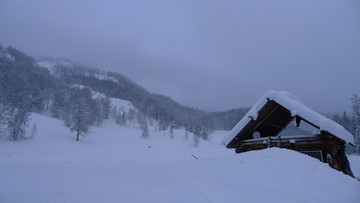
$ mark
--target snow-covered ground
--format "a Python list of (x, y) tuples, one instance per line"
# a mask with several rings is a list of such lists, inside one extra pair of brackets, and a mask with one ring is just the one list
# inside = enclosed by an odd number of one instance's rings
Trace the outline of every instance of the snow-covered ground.
[[(150, 126), (150, 136), (147, 140), (142, 138), (140, 129), (122, 127), (110, 121), (106, 121), (101, 128), (93, 127), (89, 135), (78, 142), (61, 121), (41, 115), (33, 114), (30, 129), (35, 122), (37, 126), (37, 133), (34, 138), (15, 142), (9, 141), (4, 137), (0, 137), (0, 202), (37, 202), (158, 202), (195, 202), (199, 203), (204, 202), (360, 202), (360, 182), (331, 168), (315, 159), (290, 150), (273, 148), (259, 151), (236, 154), (231, 150), (227, 149), (221, 144), (223, 136), (226, 132), (217, 132), (211, 136), (211, 141), (202, 141), (197, 148), (193, 147), (191, 133), (186, 141), (184, 130), (174, 130), (174, 140), (170, 139), (168, 130), (157, 132)], [(349, 156), (355, 174), (360, 177), (360, 156)]]
[[(44, 59), (42, 60), (37, 61), (37, 62), (38, 65), (49, 70), (51, 75), (55, 75), (56, 66), (59, 65), (70, 68), (75, 66), (72, 63), (63, 59)], [(94, 74), (84, 73), (84, 75), (88, 77), (92, 77), (96, 78), (100, 80), (105, 80), (112, 81), (118, 83), (118, 81), (116, 78), (109, 76), (108, 77), (105, 73), (103, 74)], [(13, 61), (14, 60), (13, 56), (12, 59), (8, 59)]]
[(360, 181), (360, 156), (358, 155), (349, 155), (348, 158), (351, 164), (351, 168), (355, 176)]
[(54, 75), (55, 73), (55, 67), (57, 64), (53, 62), (45, 60), (43, 61), (41, 61), (37, 62), (39, 66), (40, 66), (49, 70), (51, 75)]

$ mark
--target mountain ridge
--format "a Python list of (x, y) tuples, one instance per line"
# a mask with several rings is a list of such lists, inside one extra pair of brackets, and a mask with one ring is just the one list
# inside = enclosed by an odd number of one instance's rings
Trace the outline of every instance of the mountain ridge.
[[(3, 69), (3, 76), (12, 72), (18, 75), (22, 75), (22, 78), (36, 88), (37, 96), (41, 100), (35, 105), (38, 105), (37, 114), (45, 109), (47, 101), (52, 101), (56, 92), (60, 92), (72, 85), (83, 85), (88, 87), (95, 91), (112, 98), (117, 98), (129, 101), (140, 111), (147, 116), (158, 121), (160, 129), (164, 130), (170, 127), (184, 127), (188, 130), (197, 134), (205, 139), (210, 132), (214, 130), (229, 130), (245, 115), (247, 108), (232, 109), (227, 111), (209, 112), (180, 104), (169, 97), (159, 94), (150, 92), (126, 76), (117, 72), (107, 71), (74, 62), (69, 59), (59, 58), (43, 58), (37, 60), (30, 56), (12, 47), (1, 47), (1, 69)], [(14, 82), (9, 79), (3, 79), (10, 84)], [(12, 68), (12, 71), (8, 71)]]

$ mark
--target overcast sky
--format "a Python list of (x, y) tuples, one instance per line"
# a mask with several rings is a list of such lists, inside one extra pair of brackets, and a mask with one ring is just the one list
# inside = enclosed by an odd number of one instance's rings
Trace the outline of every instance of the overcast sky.
[(0, 44), (7, 46), (11, 45), (33, 56), (64, 56), (85, 64), (122, 73), (152, 92), (160, 93), (171, 97), (179, 103), (208, 110), (224, 110), (236, 107), (253, 105), (262, 94), (268, 90), (284, 90), (292, 92), (304, 103), (310, 107), (321, 112), (339, 112), (350, 107), (350, 96), (355, 93), (360, 94), (360, 1), (356, 0), (219, 0), (142, 0), (124, 0), (0, 0)]

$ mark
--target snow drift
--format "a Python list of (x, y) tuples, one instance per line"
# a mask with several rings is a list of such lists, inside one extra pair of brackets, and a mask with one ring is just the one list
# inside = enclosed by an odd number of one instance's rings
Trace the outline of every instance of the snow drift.
[(313, 158), (291, 150), (276, 148), (270, 148), (262, 150), (247, 152), (221, 158), (201, 161), (185, 169), (181, 170), (180, 174), (205, 194), (213, 202), (329, 202), (360, 202), (360, 183), (353, 178), (333, 169)]

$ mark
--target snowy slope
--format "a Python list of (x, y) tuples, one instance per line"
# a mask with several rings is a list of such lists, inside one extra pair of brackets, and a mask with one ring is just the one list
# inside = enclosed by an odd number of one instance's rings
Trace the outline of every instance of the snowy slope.
[(110, 98), (111, 106), (116, 109), (119, 110), (124, 111), (122, 112), (127, 112), (131, 109), (135, 110), (136, 109), (131, 102), (126, 100), (115, 98)]
[[(129, 112), (130, 110), (131, 109), (135, 111), (137, 111), (137, 110), (130, 101), (117, 98), (109, 98), (111, 107), (116, 111)], [(93, 95), (93, 98), (106, 98), (105, 94), (91, 90)]]
[(360, 202), (360, 183), (348, 176), (345, 176), (341, 173), (335, 170), (331, 170), (326, 164), (321, 163), (315, 159), (303, 155), (292, 150), (274, 148), (248, 152), (233, 156), (230, 156), (219, 159), (206, 160), (191, 166), (184, 171), (179, 172), (190, 182), (197, 188), (207, 195), (214, 202), (221, 202), (225, 200), (228, 202)]
[[(0, 138), (0, 202), (145, 202), (195, 202), (199, 203), (206, 202), (360, 202), (360, 183), (354, 179), (330, 168), (314, 159), (290, 150), (280, 149), (269, 149), (261, 151), (244, 153), (235, 155), (233, 150), (228, 150), (220, 143), (225, 132), (218, 132), (212, 136), (212, 142), (202, 141), (197, 149), (193, 147), (191, 136), (185, 141), (183, 130), (175, 130), (175, 140), (170, 139), (167, 131), (155, 132), (154, 128), (150, 127), (150, 138), (142, 140), (140, 129), (120, 127), (111, 121), (106, 121), (101, 128), (93, 127), (89, 135), (78, 142), (68, 129), (63, 126), (63, 122), (49, 117), (33, 114), (30, 126), (36, 123), (38, 131), (34, 138), (15, 142), (8, 141), (4, 137)], [(360, 171), (354, 171), (355, 174), (360, 174)], [(359, 160), (355, 157), (349, 160)], [(193, 155), (200, 159), (195, 159)]]
[[(117, 98), (111, 98), (110, 96), (109, 100), (112, 111), (119, 112), (127, 113), (131, 110), (135, 111), (136, 112), (138, 111), (133, 105), (130, 101)], [(75, 84), (76, 85), (72, 85), (72, 87), (81, 88), (79, 89), (85, 88), (87, 88), (91, 91), (93, 100), (94, 99), (101, 99), (99, 98), (105, 99), (106, 97), (106, 95), (102, 93), (94, 91), (89, 87), (83, 85)]]
[(100, 80), (105, 80), (112, 81), (118, 83), (118, 80), (115, 78), (110, 76), (97, 74), (93, 74), (92, 76)]
[(44, 60), (45, 61), (41, 61), (37, 62), (38, 65), (44, 68), (45, 68), (50, 71), (50, 74), (53, 75), (55, 74), (55, 67), (57, 64), (53, 62)]
[(0, 45), (0, 57), (3, 57), (7, 60), (11, 62), (14, 62), (15, 60), (15, 59), (12, 55), (8, 53), (6, 47), (4, 50)]
[(356, 178), (360, 181), (360, 156), (358, 155), (349, 155), (348, 158), (351, 164), (351, 168)]
[(37, 61), (37, 64), (40, 66), (49, 70), (51, 75), (55, 75), (56, 67), (58, 65), (60, 65), (64, 67), (70, 68), (75, 67), (70, 62), (64, 59), (44, 59), (46, 60), (41, 60)]
[[(40, 66), (49, 70), (51, 75), (55, 75), (56, 66), (59, 65), (69, 68), (71, 68), (75, 66), (75, 65), (70, 62), (66, 60), (56, 59), (47, 59), (45, 60), (41, 60), (37, 61), (37, 64)], [(96, 78), (100, 80), (105, 80), (112, 81), (118, 83), (118, 81), (116, 78), (109, 76), (105, 75), (105, 73), (103, 74), (91, 74), (87, 72), (84, 72), (84, 75), (88, 77), (92, 77)]]

